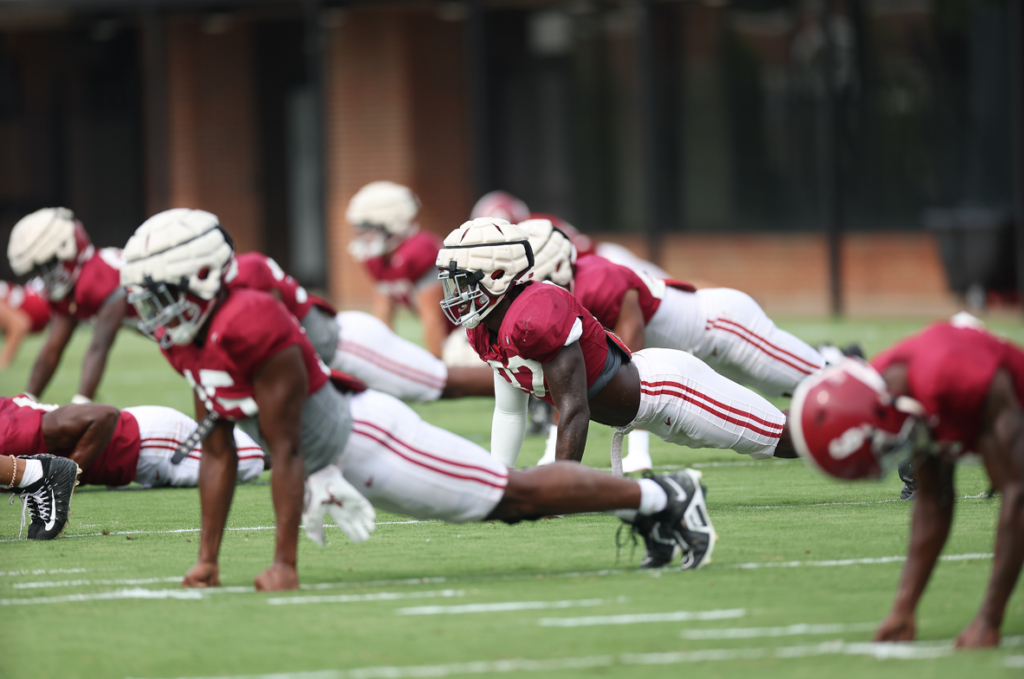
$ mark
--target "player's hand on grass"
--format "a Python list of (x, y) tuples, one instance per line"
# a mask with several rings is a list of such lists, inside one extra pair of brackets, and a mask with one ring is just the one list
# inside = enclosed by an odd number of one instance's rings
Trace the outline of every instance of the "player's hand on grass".
[(914, 641), (916, 634), (916, 627), (915, 616), (912, 614), (900, 614), (893, 612), (883, 621), (876, 632), (874, 639), (875, 642), (887, 642)]
[(308, 537), (322, 547), (325, 543), (324, 530), (323, 526), (325, 517), (329, 514), (342, 531), (354, 542), (366, 541), (375, 528), (375, 512), (371, 504), (350, 484), (343, 477), (340, 469), (332, 464), (307, 477), (302, 524)]
[(217, 563), (199, 562), (188, 571), (181, 585), (186, 588), (195, 588), (220, 587), (219, 574), (219, 567)]
[(955, 644), (955, 648), (981, 648), (998, 646), (1000, 641), (1000, 632), (998, 627), (993, 627), (980, 617), (974, 619), (960, 634), (957, 638)]
[(275, 563), (254, 579), (255, 588), (259, 591), (273, 591), (294, 590), (299, 588), (299, 580), (295, 566), (289, 564), (278, 562)]

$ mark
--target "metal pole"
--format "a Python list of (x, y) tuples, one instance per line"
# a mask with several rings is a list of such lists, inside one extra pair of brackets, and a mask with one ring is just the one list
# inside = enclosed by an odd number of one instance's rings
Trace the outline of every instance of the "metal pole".
[(644, 228), (647, 244), (647, 258), (655, 264), (660, 263), (661, 237), (661, 199), (658, 150), (659, 128), (658, 122), (656, 42), (654, 11), (654, 0), (642, 0), (642, 18), (637, 38), (639, 45), (639, 60), (640, 119), (642, 134), (644, 184), (645, 188), (644, 203), (645, 213)]
[(487, 52), (485, 14), (482, 0), (466, 0), (468, 12), (466, 24), (466, 47), (467, 81), (470, 128), (471, 177), (470, 182), (474, 201), (482, 194), (493, 189), (490, 163), (488, 123)]
[(142, 15), (142, 47), (144, 82), (144, 117), (146, 204), (147, 216), (170, 208), (168, 118), (166, 25), (163, 16), (155, 8)]
[(1024, 304), (1024, 5), (1024, 0), (1009, 0), (1007, 5), (1008, 41), (1011, 108), (1011, 122), (1012, 192), (1014, 229), (1016, 245), (1016, 264), (1017, 288)]
[(835, 44), (832, 33), (834, 14), (832, 0), (823, 0), (820, 22), (824, 40), (822, 57), (823, 97), (821, 112), (821, 172), (823, 228), (826, 233), (829, 274), (830, 310), (835, 317), (843, 315), (843, 297), (841, 283), (841, 244), (842, 234), (841, 185), (837, 138), (837, 101)]

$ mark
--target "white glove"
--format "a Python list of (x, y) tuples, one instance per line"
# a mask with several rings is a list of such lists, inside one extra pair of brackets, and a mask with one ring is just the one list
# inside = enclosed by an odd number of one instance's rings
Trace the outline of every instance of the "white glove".
[(304, 508), (302, 522), (307, 536), (321, 546), (326, 545), (323, 526), (325, 517), (328, 513), (341, 530), (354, 542), (366, 541), (375, 528), (375, 512), (371, 504), (350, 484), (343, 477), (340, 469), (333, 465), (329, 465), (309, 476), (306, 480)]

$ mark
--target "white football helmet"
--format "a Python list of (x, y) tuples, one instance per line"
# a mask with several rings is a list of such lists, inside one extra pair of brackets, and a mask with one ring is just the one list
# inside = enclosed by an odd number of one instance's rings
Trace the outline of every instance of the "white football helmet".
[(535, 261), (533, 271), (535, 281), (550, 281), (564, 288), (568, 288), (574, 278), (574, 268), (577, 257), (576, 249), (567, 235), (555, 226), (547, 219), (530, 219), (517, 224), (528, 236), (534, 253)]
[(139, 330), (159, 343), (162, 348), (191, 343), (213, 310), (222, 287), (237, 276), (237, 264), (233, 255), (233, 242), (214, 214), (200, 210), (177, 208), (158, 213), (143, 223), (129, 240), (124, 250), (125, 264), (121, 270), (121, 284), (129, 290), (129, 300), (140, 314)]
[(415, 221), (420, 207), (420, 201), (409, 188), (390, 181), (375, 181), (362, 187), (352, 198), (347, 209), (346, 218), (357, 230), (357, 235), (349, 244), (350, 254), (360, 262), (380, 256), (392, 251), (418, 228)]
[(533, 252), (527, 235), (519, 228), (502, 219), (480, 218), (465, 223), (446, 238), (436, 260), (445, 294), (441, 306), (450, 321), (472, 329), (495, 308), (516, 283), (525, 283), (534, 264)]
[(483, 195), (476, 203), (472, 209), (471, 220), (483, 217), (490, 217), (502, 219), (517, 224), (530, 218), (530, 211), (525, 203), (508, 192), (497, 190)]
[(8, 256), (12, 269), (16, 275), (21, 276), (32, 274), (40, 276), (50, 299), (54, 301), (62, 300), (73, 288), (81, 271), (82, 265), (92, 257), (95, 251), (81, 223), (76, 220), (72, 211), (66, 208), (42, 208), (22, 218), (15, 226), (11, 233), (8, 249)]

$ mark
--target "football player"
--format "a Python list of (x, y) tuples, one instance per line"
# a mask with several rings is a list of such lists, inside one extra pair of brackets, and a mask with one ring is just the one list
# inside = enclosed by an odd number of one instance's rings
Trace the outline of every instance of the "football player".
[[(571, 291), (579, 301), (603, 326), (613, 330), (633, 352), (652, 346), (689, 352), (729, 379), (772, 396), (790, 395), (800, 381), (824, 367), (824, 359), (817, 351), (793, 335), (778, 328), (751, 297), (737, 290), (722, 288), (697, 290), (688, 283), (654, 278), (596, 255), (576, 260), (570, 239), (547, 219), (531, 219), (519, 225), (529, 236), (535, 255), (534, 279), (555, 283)], [(650, 467), (646, 434), (631, 434), (630, 455), (622, 462), (625, 471)], [(555, 432), (548, 440), (553, 443)]]
[[(71, 404), (63, 406), (38, 403), (24, 396), (12, 398), (0, 397), (0, 421), (5, 427), (6, 437), (0, 444), (0, 455), (19, 456), (47, 453), (71, 459), (82, 471), (79, 481), (83, 485), (124, 486), (134, 481), (146, 487), (193, 487), (197, 486), (202, 446), (198, 445), (178, 462), (173, 462), (174, 453), (196, 429), (196, 421), (174, 409), (158, 406), (141, 406), (121, 409), (101, 404)], [(263, 450), (244, 432), (236, 430), (234, 434), (239, 463), (239, 483), (257, 480), (264, 470)]]
[(639, 481), (617, 478), (577, 465), (554, 465), (526, 472), (512, 471), (475, 444), (422, 421), (406, 404), (386, 394), (362, 389), (352, 377), (331, 372), (320, 360), (293, 315), (267, 293), (227, 286), (237, 269), (230, 238), (210, 212), (175, 209), (156, 215), (145, 222), (127, 244), (122, 278), (141, 317), (140, 328), (158, 342), (169, 363), (194, 387), (197, 416), (206, 433), (199, 483), (203, 519), (198, 563), (185, 575), (185, 587), (219, 585), (218, 552), (237, 474), (237, 453), (232, 433), (236, 423), (255, 438), (273, 461), (271, 487), (277, 522), (274, 563), (255, 579), (259, 590), (295, 589), (298, 585), (296, 545), (300, 516), (310, 536), (322, 542), (324, 516), (329, 514), (353, 540), (367, 539), (374, 524), (372, 504), (411, 516), (461, 522), (497, 519), (511, 522), (573, 512), (622, 510), (646, 541), (658, 540), (670, 560), (674, 551), (683, 552), (683, 567), (697, 568), (709, 560), (715, 540), (698, 475), (693, 470)]
[(409, 188), (389, 181), (375, 181), (361, 188), (353, 197), (348, 206), (346, 216), (358, 233), (349, 246), (349, 253), (363, 265), (376, 284), (373, 314), (391, 328), (396, 307), (405, 306), (418, 315), (423, 327), (424, 344), (430, 353), (439, 358), (454, 327), (448, 323), (438, 306), (442, 295), (434, 260), (442, 242), (435, 234), (420, 230), (416, 221), (421, 202)]
[(50, 321), (50, 309), (47, 301), (35, 284), (36, 280), (29, 285), (21, 286), (0, 280), (0, 327), (5, 337), (4, 347), (0, 355), (0, 371), (10, 366), (23, 340), (28, 334), (41, 332)]
[(992, 575), (979, 613), (955, 640), (958, 647), (998, 646), (1005, 607), (1019, 576), (1024, 555), (1024, 351), (980, 329), (939, 323), (877, 355), (870, 364), (853, 358), (803, 381), (795, 391), (791, 411), (792, 436), (798, 452), (808, 463), (831, 476), (845, 480), (881, 477), (907, 459), (913, 459), (917, 493), (912, 515), (908, 555), (891, 612), (876, 631), (875, 641), (911, 641), (916, 635), (915, 610), (949, 534), (954, 514), (954, 467), (969, 452), (981, 457), (993, 487), (1003, 495), (997, 523)]
[(479, 367), (449, 366), (424, 349), (399, 337), (380, 320), (366, 313), (355, 311), (336, 312), (327, 302), (307, 292), (272, 259), (258, 253), (236, 255), (238, 273), (228, 286), (262, 290), (278, 298), (298, 320), (320, 358), (330, 367), (358, 378), (371, 388), (410, 402), (432, 401), (441, 398), (458, 398), (468, 396), (493, 396), (493, 382), (490, 369), (477, 361)]
[(125, 294), (119, 283), (119, 271), (122, 261), (120, 250), (113, 248), (95, 249), (80, 221), (67, 208), (44, 208), (22, 218), (12, 230), (8, 248), (10, 265), (17, 276), (40, 276), (53, 314), (49, 332), (31, 371), (25, 394), (36, 401), (47, 387), (78, 322), (94, 322), (92, 339), (84, 357), (78, 392), (72, 399), (72, 403), (89, 403), (94, 396), (106, 365), (107, 355), (122, 324), (134, 326), (135, 311), (128, 305)]

